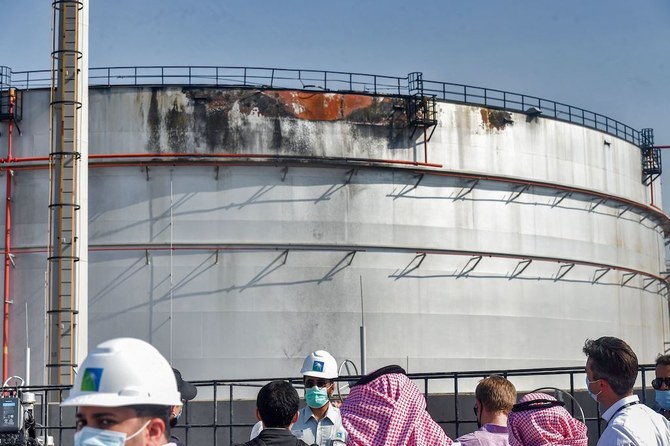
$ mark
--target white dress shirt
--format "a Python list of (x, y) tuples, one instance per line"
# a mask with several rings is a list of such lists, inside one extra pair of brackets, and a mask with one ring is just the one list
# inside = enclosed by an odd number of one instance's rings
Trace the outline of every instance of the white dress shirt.
[(292, 434), (308, 444), (316, 444), (319, 446), (334, 446), (346, 444), (346, 432), (343, 427), (339, 409), (335, 407), (330, 403), (325, 415), (321, 420), (317, 421), (313, 414), (311, 409), (307, 406), (300, 410), (299, 420), (291, 427)]
[(621, 398), (604, 412), (601, 417), (608, 423), (598, 442), (598, 446), (638, 445), (643, 446), (665, 446), (670, 445), (670, 423), (667, 419), (641, 403), (636, 395)]

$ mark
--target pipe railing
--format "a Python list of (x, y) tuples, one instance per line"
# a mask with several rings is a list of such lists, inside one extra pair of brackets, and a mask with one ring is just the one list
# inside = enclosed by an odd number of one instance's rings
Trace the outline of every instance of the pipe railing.
[[(137, 66), (133, 67), (102, 67), (89, 69), (89, 85), (93, 87), (168, 85), (186, 85), (196, 87), (235, 87), (269, 89), (290, 89), (335, 92), (355, 92), (364, 94), (405, 96), (418, 93), (411, 89), (407, 77), (401, 77), (349, 72), (253, 67), (175, 66)], [(627, 125), (601, 114), (559, 102), (528, 95), (481, 87), (446, 82), (423, 80), (423, 95), (433, 96), (444, 101), (495, 108), (524, 113), (531, 107), (539, 108), (543, 116), (599, 130), (638, 145), (640, 141), (639, 131)], [(47, 88), (50, 84), (50, 70), (12, 72), (11, 86), (22, 89)]]
[(524, 113), (530, 108), (535, 107), (540, 110), (542, 116), (572, 123), (599, 130), (640, 146), (640, 131), (606, 116), (590, 111), (563, 103), (532, 96), (492, 89), (445, 82), (424, 81), (424, 94), (435, 95), (438, 99), (471, 105), (477, 105)]
[[(479, 379), (495, 374), (504, 376), (518, 387), (520, 396), (532, 390), (524, 380), (532, 378), (535, 383), (541, 381), (575, 396), (576, 400), (565, 401), (567, 409), (576, 417), (579, 413), (578, 403), (584, 411), (590, 438), (595, 442), (606, 425), (600, 418), (599, 408), (586, 394), (584, 383), (584, 366), (568, 367), (425, 373), (408, 373), (408, 377), (417, 385), (428, 402), (428, 410), (432, 416), (445, 430), (453, 438), (476, 429), (476, 422), (472, 410), (474, 403), (473, 389)], [(202, 442), (204, 436), (212, 446), (224, 445), (246, 440), (254, 423), (254, 395), (265, 383), (277, 379), (289, 380), (297, 389), (302, 388), (302, 379), (295, 377), (190, 381), (198, 388), (199, 400), (189, 402), (175, 432), (186, 444)], [(37, 435), (42, 437), (46, 434), (54, 437), (57, 446), (71, 445), (75, 424), (74, 410), (47, 403), (47, 401), (61, 401), (68, 392), (69, 386), (30, 386), (17, 389), (32, 392), (36, 395), (35, 415), (38, 427)], [(635, 391), (643, 404), (653, 404), (649, 375), (654, 373), (654, 365), (639, 365), (639, 379)], [(353, 383), (359, 376), (340, 377), (338, 381)]]

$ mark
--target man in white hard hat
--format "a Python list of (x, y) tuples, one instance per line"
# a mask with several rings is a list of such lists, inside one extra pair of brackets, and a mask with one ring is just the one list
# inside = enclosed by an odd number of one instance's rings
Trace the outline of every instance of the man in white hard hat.
[[(335, 387), (333, 379), (338, 378), (337, 363), (333, 356), (323, 350), (318, 350), (311, 353), (305, 358), (301, 371), (305, 392), (305, 398), (307, 406), (300, 410), (298, 419), (291, 428), (292, 434), (308, 444), (322, 446), (338, 446), (346, 444), (346, 432), (343, 427), (339, 409), (330, 403)], [(255, 438), (263, 428), (260, 422), (253, 427), (250, 438)]]
[(151, 345), (141, 340), (130, 338), (117, 338), (102, 343), (90, 352), (81, 365), (69, 397), (62, 402), (61, 406), (78, 406), (74, 446), (154, 446), (173, 445), (169, 441), (169, 419), (172, 407), (182, 404), (173, 371), (166, 359)]
[(337, 363), (333, 356), (323, 350), (318, 350), (309, 354), (305, 359), (301, 371), (305, 392), (305, 399), (307, 406), (300, 410), (298, 420), (292, 427), (293, 434), (308, 444), (316, 444), (320, 446), (332, 446), (346, 443), (346, 433), (343, 427), (339, 409), (329, 402), (335, 388), (334, 379), (338, 377)]

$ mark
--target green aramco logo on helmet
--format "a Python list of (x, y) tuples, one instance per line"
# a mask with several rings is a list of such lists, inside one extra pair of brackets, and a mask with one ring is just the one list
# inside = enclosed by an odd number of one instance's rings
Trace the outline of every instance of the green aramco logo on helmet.
[(103, 370), (102, 368), (85, 368), (84, 374), (82, 378), (80, 390), (83, 391), (92, 391), (97, 392), (99, 389), (100, 381)]

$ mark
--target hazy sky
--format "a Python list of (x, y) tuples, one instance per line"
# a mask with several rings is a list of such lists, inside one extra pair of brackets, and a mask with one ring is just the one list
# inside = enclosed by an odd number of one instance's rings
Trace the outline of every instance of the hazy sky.
[[(164, 0), (99, 0), (90, 2), (90, 66), (192, 65), (248, 66), (315, 69), (403, 76), (412, 71), (423, 71), (425, 79), (461, 83), (523, 93), (563, 102), (602, 114), (636, 128), (654, 127), (656, 143), (670, 146), (670, 0), (512, 0), (482, 1), (472, 0), (386, 1), (208, 0), (176, 1)], [(51, 46), (51, 2), (40, 0), (0, 0), (0, 26), (3, 36), (0, 48), (0, 63), (17, 71), (48, 69)], [(665, 208), (670, 210), (670, 150), (664, 152)]]

